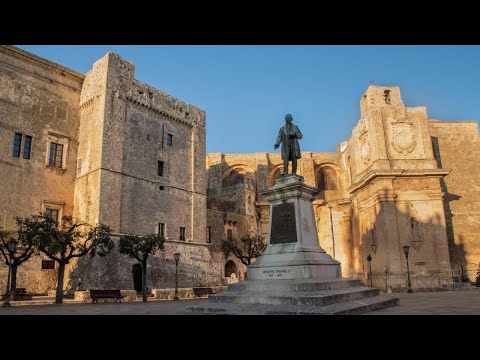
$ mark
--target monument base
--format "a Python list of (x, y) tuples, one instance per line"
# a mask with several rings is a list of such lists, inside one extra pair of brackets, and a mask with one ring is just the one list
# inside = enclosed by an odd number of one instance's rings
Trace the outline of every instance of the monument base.
[(305, 279), (314, 278), (324, 280), (329, 280), (336, 279), (341, 277), (341, 267), (340, 263), (324, 252), (321, 248), (317, 247), (308, 248), (298, 243), (293, 243), (289, 244), (273, 244), (269, 245), (264, 253), (256, 261), (247, 268), (249, 280), (288, 279)]
[(358, 280), (341, 278), (341, 268), (340, 263), (327, 254), (319, 245), (315, 220), (311, 203), (319, 192), (316, 188), (306, 185), (302, 177), (293, 174), (279, 177), (274, 186), (263, 194), (266, 200), (270, 200), (270, 222), (268, 246), (262, 255), (258, 257), (254, 263), (248, 266), (248, 281), (230, 285), (227, 292), (209, 296), (208, 302), (201, 305), (187, 308), (187, 312), (200, 312), (226, 314), (353, 314), (377, 309), (398, 304), (398, 299), (390, 295), (380, 295), (378, 289), (363, 286)]
[(200, 305), (187, 307), (187, 312), (215, 314), (225, 314), (280, 315), (340, 315), (357, 314), (396, 305), (400, 300), (392, 295), (380, 295), (379, 289), (362, 286), (360, 281), (351, 279), (339, 278), (338, 279), (322, 281), (317, 279), (275, 280), (249, 280), (230, 285), (228, 291), (214, 295), (210, 295), (208, 301)]

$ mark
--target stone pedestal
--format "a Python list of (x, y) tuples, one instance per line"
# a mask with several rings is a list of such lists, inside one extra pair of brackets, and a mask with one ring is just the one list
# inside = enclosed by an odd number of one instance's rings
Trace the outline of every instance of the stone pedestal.
[(248, 266), (248, 280), (230, 285), (227, 292), (210, 296), (207, 303), (186, 308), (188, 312), (200, 312), (226, 314), (355, 314), (398, 304), (398, 299), (390, 295), (380, 295), (378, 289), (363, 286), (359, 280), (341, 278), (341, 270), (340, 263), (327, 254), (319, 245), (312, 203), (319, 190), (305, 184), (302, 177), (293, 174), (279, 177), (274, 186), (262, 194), (270, 203), (270, 215), (268, 244), (264, 253), (252, 264)]
[(317, 189), (305, 184), (303, 177), (293, 174), (279, 177), (274, 186), (263, 194), (266, 200), (270, 201), (270, 214), (268, 246), (262, 256), (258, 257), (254, 263), (248, 267), (248, 280), (286, 279), (308, 279), (312, 278), (328, 280), (336, 279), (341, 277), (341, 270), (340, 263), (327, 254), (319, 245), (313, 208), (311, 203), (319, 192)]

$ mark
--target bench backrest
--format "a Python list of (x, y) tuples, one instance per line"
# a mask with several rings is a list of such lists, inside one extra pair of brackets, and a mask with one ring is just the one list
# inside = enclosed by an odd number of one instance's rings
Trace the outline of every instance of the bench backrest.
[(121, 291), (119, 290), (90, 290), (90, 296), (93, 297), (121, 297)]

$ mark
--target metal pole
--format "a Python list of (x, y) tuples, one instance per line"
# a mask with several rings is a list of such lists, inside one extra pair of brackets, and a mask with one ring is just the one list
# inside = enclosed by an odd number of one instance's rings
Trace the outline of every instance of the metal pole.
[(176, 261), (176, 276), (175, 287), (175, 291), (174, 300), (179, 300), (178, 293), (178, 261)]
[(7, 284), (7, 289), (5, 295), (4, 302), (2, 305), (2, 307), (9, 307), (11, 306), (10, 301), (10, 287), (11, 269), (11, 263), (12, 261), (10, 256), (9, 261), (8, 275)]
[(372, 261), (369, 261), (369, 265), (370, 281), (370, 287), (374, 287), (373, 286), (372, 280), (373, 281), (372, 277), (371, 262)]
[(411, 282), (409, 270), (409, 266), (408, 255), (406, 255), (407, 269), (407, 282), (408, 288), (407, 293), (413, 293), (412, 286), (411, 287)]
[(388, 271), (386, 265), (385, 267), (385, 277), (384, 275), (385, 279), (385, 293), (389, 292), (388, 291), (388, 279), (387, 281), (388, 275)]
[(335, 248), (334, 231), (333, 226), (332, 209), (332, 205), (328, 204), (330, 220), (331, 233), (332, 239), (333, 253), (333, 257), (335, 260)]

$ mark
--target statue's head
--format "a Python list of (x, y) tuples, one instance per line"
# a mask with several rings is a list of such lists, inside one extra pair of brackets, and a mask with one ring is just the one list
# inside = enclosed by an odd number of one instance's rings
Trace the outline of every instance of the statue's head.
[(285, 118), (285, 122), (288, 124), (292, 122), (293, 118), (291, 114), (286, 114)]

